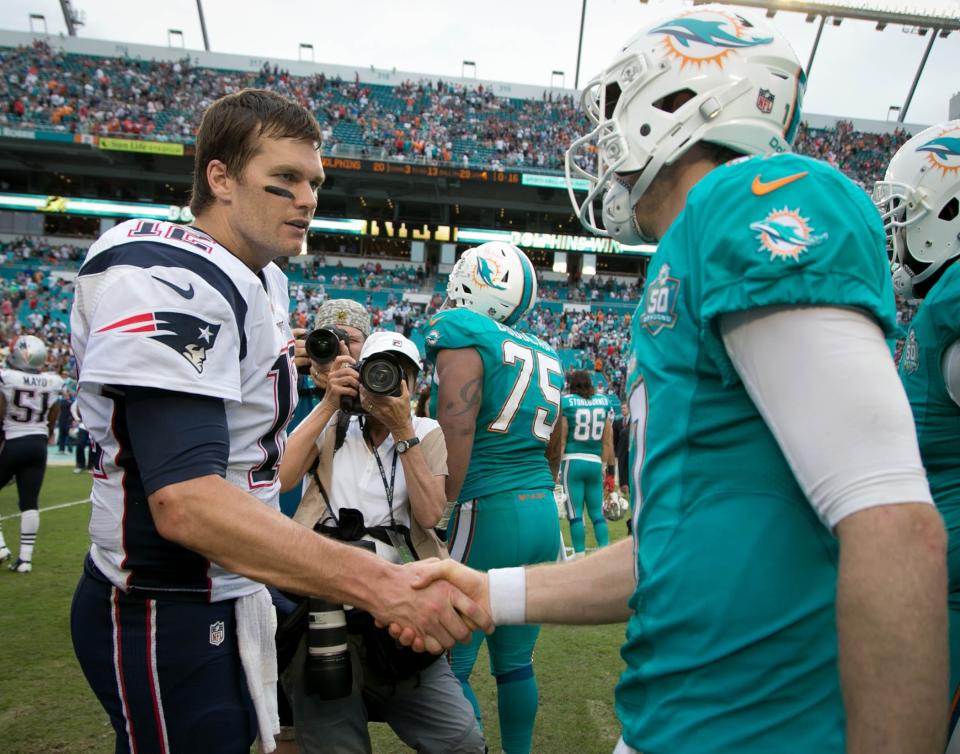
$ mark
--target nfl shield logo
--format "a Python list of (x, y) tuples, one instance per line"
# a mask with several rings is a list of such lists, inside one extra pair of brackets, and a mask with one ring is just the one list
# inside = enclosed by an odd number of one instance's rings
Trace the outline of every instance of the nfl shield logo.
[(225, 638), (225, 625), (223, 621), (218, 621), (210, 625), (209, 632), (209, 643), (213, 646), (220, 646), (223, 642)]
[(772, 91), (760, 88), (756, 104), (757, 107), (760, 112), (767, 114), (771, 113), (773, 108), (775, 98)]

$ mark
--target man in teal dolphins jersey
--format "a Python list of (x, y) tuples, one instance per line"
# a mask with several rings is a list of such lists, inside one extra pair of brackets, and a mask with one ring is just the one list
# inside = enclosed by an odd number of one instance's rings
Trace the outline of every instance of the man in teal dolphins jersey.
[(608, 473), (612, 475), (615, 462), (608, 396), (596, 392), (588, 371), (578, 370), (571, 373), (568, 379), (569, 394), (561, 397), (561, 419), (555, 430), (559, 434), (561, 462), (560, 480), (566, 495), (566, 513), (570, 528), (571, 543), (576, 557), (585, 553), (585, 535), (584, 512), (590, 518), (598, 548), (609, 545), (609, 532), (603, 513), (604, 463)]
[(951, 698), (949, 735), (951, 747), (960, 747), (960, 533), (960, 266), (953, 264), (960, 255), (960, 119), (928, 128), (908, 141), (892, 159), (883, 181), (876, 183), (873, 197), (883, 215), (894, 263), (894, 288), (899, 295), (923, 301), (912, 321), (900, 361), (899, 370), (914, 415), (922, 458), (929, 478), (934, 499), (948, 530), (949, 622), (951, 670), (949, 691)]
[[(596, 623), (627, 620), (623, 673), (616, 690), (616, 711), (623, 730), (617, 753), (702, 754), (935, 752), (943, 746), (946, 678), (946, 537), (920, 462), (912, 418), (885, 339), (898, 333), (880, 218), (864, 192), (827, 164), (790, 154), (805, 80), (798, 59), (776, 30), (721, 6), (696, 6), (639, 32), (585, 91), (582, 100), (597, 128), (570, 146), (567, 172), (593, 182), (584, 199), (570, 193), (582, 223), (623, 243), (659, 242), (632, 326), (630, 412), (637, 418), (633, 472), (634, 537), (572, 563), (476, 574), (451, 563), (419, 565), (422, 583), (443, 574), (489, 605), (497, 626), (529, 622)], [(598, 161), (595, 175), (577, 166), (590, 164), (587, 145)], [(594, 200), (601, 202), (602, 229), (594, 222)]]
[[(530, 260), (515, 246), (490, 242), (465, 252), (452, 271), (448, 285), (448, 302), (456, 308), (441, 311), (429, 323), (425, 337), (427, 358), (436, 365), (432, 412), (442, 426), (448, 447), (447, 498), (454, 507), (446, 537), (451, 557), (479, 570), (556, 560), (561, 542), (553, 492), (557, 458), (550, 464), (545, 456), (559, 413), (563, 375), (556, 351), (537, 337), (511, 328), (536, 302), (536, 280)], [(502, 748), (508, 754), (529, 753), (539, 697), (531, 657), (539, 631), (539, 626), (506, 626), (487, 637), (491, 671), (496, 679)], [(453, 670), (480, 719), (480, 710), (468, 680), (485, 634), (477, 631), (471, 643), (450, 653)]]

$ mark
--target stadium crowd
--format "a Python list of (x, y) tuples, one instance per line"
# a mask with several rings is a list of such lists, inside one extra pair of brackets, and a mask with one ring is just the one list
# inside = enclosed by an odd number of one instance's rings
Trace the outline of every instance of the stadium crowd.
[[(227, 71), (195, 67), (188, 58), (173, 62), (67, 54), (38, 41), (34, 46), (0, 50), (0, 125), (52, 129), (71, 133), (193, 142), (201, 112), (217, 97), (248, 87), (267, 88), (292, 98), (309, 108), (320, 122), (326, 151), (349, 146), (357, 154), (380, 158), (491, 167), (559, 170), (571, 140), (590, 129), (572, 98), (545, 92), (540, 99), (500, 98), (481, 83), (471, 86), (427, 78), (390, 87), (318, 75), (302, 77), (268, 64), (258, 71)], [(863, 186), (869, 186), (882, 175), (884, 164), (909, 135), (901, 130), (888, 135), (857, 132), (849, 121), (839, 121), (834, 129), (801, 129), (795, 151), (829, 161)]]

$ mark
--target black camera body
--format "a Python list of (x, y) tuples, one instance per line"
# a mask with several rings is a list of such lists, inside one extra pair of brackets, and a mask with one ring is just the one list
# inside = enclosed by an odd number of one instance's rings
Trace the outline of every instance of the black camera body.
[(356, 366), (359, 373), (360, 382), (367, 391), (375, 395), (397, 397), (402, 396), (402, 386), (405, 376), (403, 366), (400, 360), (393, 352), (380, 352), (361, 360)]
[[(373, 395), (398, 397), (402, 395), (402, 384), (405, 378), (404, 369), (400, 359), (392, 352), (380, 352), (361, 360), (352, 366), (359, 374), (360, 384)], [(323, 364), (333, 361), (340, 353), (339, 343), (348, 343), (349, 337), (346, 332), (335, 326), (318, 328), (308, 333), (305, 339), (305, 350), (312, 361)], [(341, 399), (340, 411), (361, 416), (367, 412), (362, 407), (358, 396), (346, 396)]]
[(339, 345), (342, 342), (347, 345), (349, 337), (345, 331), (335, 326), (317, 328), (308, 333), (305, 338), (305, 349), (310, 359), (318, 363), (323, 364), (333, 361), (340, 354)]

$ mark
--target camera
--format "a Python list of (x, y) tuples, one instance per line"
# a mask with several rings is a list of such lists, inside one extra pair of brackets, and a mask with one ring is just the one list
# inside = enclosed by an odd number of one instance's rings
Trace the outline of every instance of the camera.
[[(373, 395), (398, 397), (402, 395), (401, 383), (405, 380), (403, 367), (399, 359), (390, 352), (374, 354), (352, 366), (359, 374), (359, 380), (362, 386)], [(359, 396), (344, 396), (341, 400), (340, 410), (346, 413), (361, 415), (368, 413), (362, 407)]]
[(349, 338), (345, 331), (335, 326), (318, 328), (307, 334), (305, 340), (305, 349), (310, 359), (321, 364), (327, 363), (334, 360), (340, 353), (339, 345), (342, 341), (347, 345)]
[[(317, 695), (321, 700), (330, 701), (348, 696), (352, 691), (352, 664), (348, 642), (348, 624), (346, 612), (353, 609), (315, 597), (308, 597), (308, 610), (307, 656), (304, 671), (305, 689), (308, 695)], [(338, 532), (340, 538), (346, 535), (355, 536), (356, 540), (342, 542), (375, 552), (374, 542), (361, 539), (363, 528), (362, 513), (352, 509), (344, 509), (341, 513), (342, 523), (346, 524), (347, 531)]]
[(308, 695), (317, 695), (325, 701), (341, 698), (350, 694), (352, 689), (352, 665), (348, 646), (346, 617), (343, 605), (328, 602), (311, 596), (308, 600), (308, 616), (307, 657), (304, 673), (305, 687)]
[(401, 385), (404, 379), (404, 371), (403, 366), (397, 356), (390, 352), (380, 352), (372, 355), (360, 361), (357, 365), (360, 381), (366, 390), (376, 395), (399, 397), (402, 393)]

